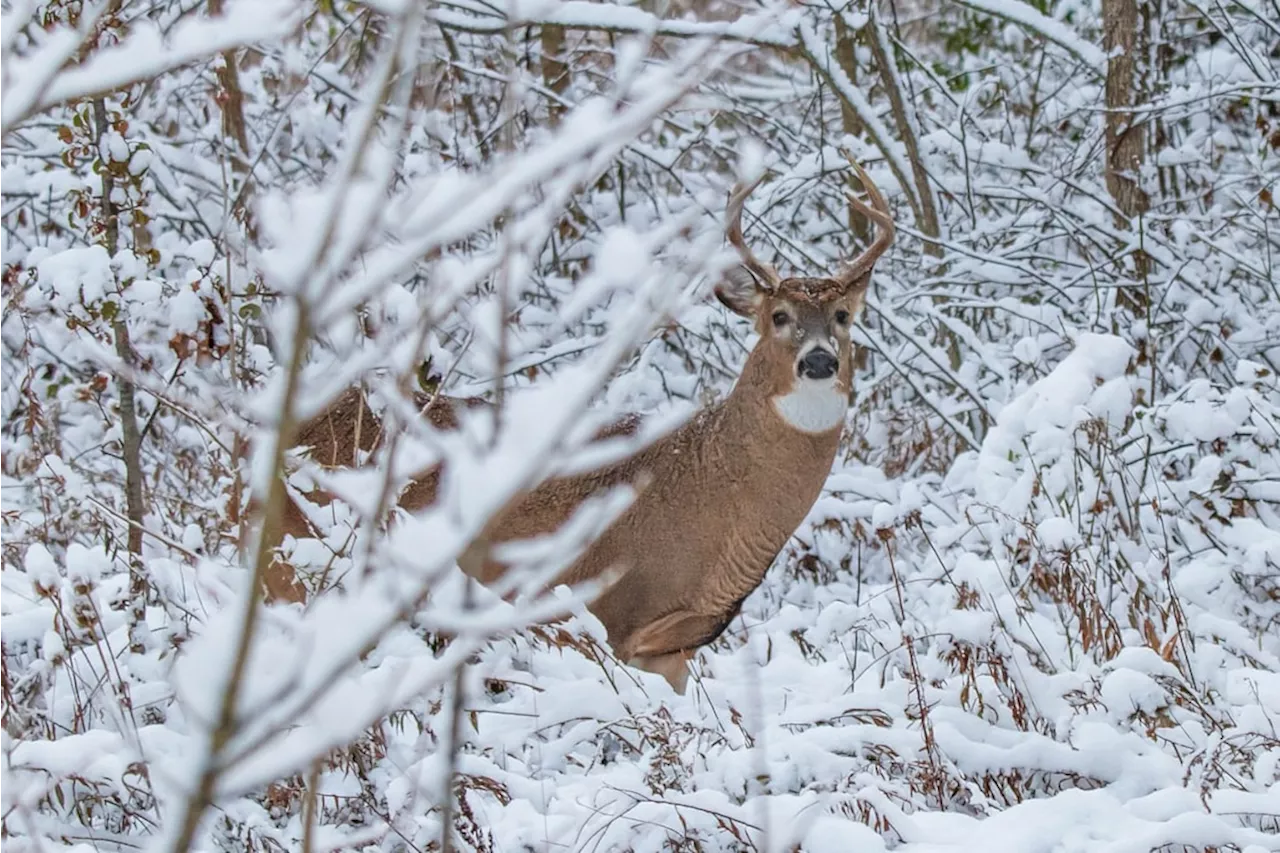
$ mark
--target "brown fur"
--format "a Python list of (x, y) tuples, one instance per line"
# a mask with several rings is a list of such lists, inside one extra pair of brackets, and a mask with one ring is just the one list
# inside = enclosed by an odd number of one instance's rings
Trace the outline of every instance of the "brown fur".
[[(893, 225), (881, 196), (855, 162), (876, 210), (859, 204), (881, 229), (875, 243), (837, 278), (783, 278), (753, 257), (742, 241), (739, 216), (749, 187), (736, 190), (730, 205), (728, 236), (743, 257), (744, 268), (731, 272), (715, 293), (731, 310), (753, 318), (760, 336), (730, 396), (628, 458), (583, 473), (549, 479), (493, 517), (476, 547), (458, 561), (463, 570), (485, 584), (500, 579), (509, 568), (493, 558), (489, 546), (548, 534), (558, 529), (587, 498), (624, 483), (637, 489), (635, 500), (556, 581), (571, 584), (608, 576), (614, 580), (589, 606), (608, 631), (609, 642), (621, 660), (662, 675), (681, 693), (686, 686), (688, 658), (722, 633), (816, 501), (837, 452), (841, 431), (838, 423), (820, 432), (806, 432), (785, 421), (774, 402), (797, 388), (801, 355), (815, 342), (836, 357), (835, 390), (848, 396), (853, 371), (849, 324), (861, 308), (874, 262), (893, 239)], [(381, 441), (379, 429), (362, 396), (344, 397), (333, 409), (306, 425), (299, 443), (311, 445), (321, 464), (345, 464), (355, 460), (355, 448), (372, 449)], [(434, 501), (439, 472), (433, 468), (414, 480), (400, 500), (405, 509), (421, 509)], [(452, 401), (442, 401), (439, 416), (426, 412), (439, 427), (456, 427)], [(638, 423), (632, 417), (602, 432), (600, 437), (632, 434)]]
[[(775, 411), (772, 400), (791, 391), (796, 381), (795, 357), (807, 336), (822, 335), (837, 341), (837, 386), (847, 394), (852, 375), (852, 353), (847, 327), (834, 321), (837, 310), (857, 314), (866, 285), (841, 293), (812, 284), (826, 280), (785, 280), (774, 294), (722, 287), (717, 295), (734, 310), (751, 313), (761, 334), (731, 395), (632, 456), (589, 472), (547, 480), (492, 519), (483, 540), (492, 545), (553, 533), (589, 497), (616, 485), (630, 484), (639, 490), (634, 502), (555, 582), (576, 584), (616, 570), (621, 576), (588, 606), (605, 627), (618, 658), (664, 676), (678, 691), (685, 688), (688, 658), (723, 632), (819, 496), (838, 448), (840, 428), (813, 435), (792, 428)], [(353, 390), (300, 430), (299, 444), (311, 447), (312, 458), (327, 467), (358, 463), (357, 449), (367, 454), (382, 445), (381, 425), (360, 391)], [(439, 470), (433, 467), (411, 481), (399, 504), (412, 512), (434, 503)], [(270, 598), (297, 601), (306, 595), (285, 563), (277, 563), (267, 581)], [(509, 567), (473, 551), (458, 561), (464, 570), (484, 584), (499, 580)], [(439, 429), (457, 428), (456, 405), (481, 406), (481, 402), (439, 397), (424, 412)], [(315, 535), (300, 511), (290, 501), (284, 531), (298, 537)], [(631, 417), (599, 433), (598, 438), (632, 434), (639, 422)], [(773, 315), (782, 310), (790, 319), (783, 329), (773, 329)], [(323, 506), (328, 498), (313, 492), (308, 499)]]
[[(621, 659), (662, 675), (678, 689), (684, 689), (688, 657), (723, 631), (814, 503), (829, 472), (841, 436), (838, 427), (813, 436), (787, 426), (771, 405), (774, 397), (788, 393), (796, 381), (794, 361), (804, 335), (827, 334), (838, 341), (838, 386), (847, 392), (851, 379), (851, 348), (846, 328), (833, 320), (836, 310), (858, 311), (863, 290), (840, 293), (810, 286), (814, 279), (787, 280), (774, 294), (718, 291), (727, 305), (752, 314), (762, 337), (748, 359), (731, 395), (629, 458), (584, 473), (549, 479), (499, 513), (490, 523), (482, 540), (489, 546), (550, 534), (563, 525), (584, 500), (612, 486), (629, 485), (637, 488), (637, 499), (555, 582), (577, 584), (616, 569), (621, 577), (588, 606), (606, 627), (612, 647)], [(312, 459), (327, 467), (358, 463), (357, 450), (370, 454), (382, 444), (381, 424), (355, 389), (301, 429), (298, 444), (311, 447)], [(400, 498), (400, 507), (414, 512), (434, 503), (440, 472), (435, 467), (413, 479)], [(458, 560), (464, 570), (484, 584), (500, 580), (508, 568), (478, 548)], [(268, 584), (272, 598), (300, 601), (304, 594), (287, 565), (279, 562)], [(439, 398), (424, 411), (437, 428), (456, 428), (456, 405), (482, 405), (479, 401)], [(285, 531), (297, 537), (315, 535), (299, 510), (290, 501)], [(634, 434), (640, 422), (633, 415), (597, 433), (597, 440)], [(792, 318), (785, 330), (773, 331), (772, 315), (782, 309)], [(313, 492), (308, 499), (323, 506), (328, 498)]]
[[(366, 393), (361, 388), (350, 388), (325, 410), (300, 426), (296, 441), (296, 446), (309, 448), (311, 461), (328, 469), (357, 465), (365, 457), (380, 448), (383, 441), (382, 422), (369, 407)], [(472, 408), (485, 404), (481, 398), (454, 398), (419, 393), (414, 396), (415, 405), (437, 429), (452, 430), (458, 427), (457, 407)], [(277, 555), (264, 576), (264, 593), (267, 601), (303, 602), (307, 591), (298, 580), (294, 568)], [(399, 505), (407, 510), (420, 510), (434, 502), (439, 475), (438, 466), (433, 466), (414, 478), (401, 496)], [(294, 501), (288, 498), (285, 503), (280, 534), (297, 538), (315, 537), (317, 531)], [(317, 488), (304, 495), (309, 503), (327, 507), (331, 497)]]
[[(697, 648), (713, 641), (725, 629), (816, 500), (829, 473), (840, 439), (839, 427), (814, 436), (791, 428), (776, 412), (771, 400), (792, 390), (796, 375), (794, 361), (799, 346), (793, 334), (775, 334), (769, 329), (774, 311), (789, 311), (794, 329), (831, 329), (838, 342), (838, 385), (847, 393), (853, 372), (848, 328), (838, 329), (830, 317), (840, 308), (853, 314), (861, 302), (861, 290), (819, 303), (806, 293), (793, 292), (785, 281), (776, 295), (759, 295), (753, 309), (761, 337), (730, 396), (626, 460), (577, 476), (550, 480), (492, 520), (488, 538), (495, 543), (533, 537), (555, 531), (582, 501), (604, 488), (625, 483), (640, 488), (635, 501), (556, 582), (575, 584), (617, 569), (622, 576), (588, 607), (607, 628), (610, 642), (619, 658), (663, 675), (682, 692), (687, 672), (684, 663)], [(492, 560), (459, 562), (467, 572), (486, 584), (501, 577), (506, 567)]]
[[(383, 442), (382, 422), (369, 406), (366, 394), (360, 388), (350, 388), (324, 411), (302, 424), (298, 431), (296, 446), (309, 449), (309, 460), (326, 469), (353, 466), (380, 448)], [(459, 427), (458, 408), (473, 409), (489, 405), (481, 397), (457, 398), (419, 393), (414, 395), (414, 403), (436, 429), (450, 431)], [(267, 602), (304, 602), (307, 590), (298, 579), (294, 568), (277, 554), (264, 576), (264, 591)], [(397, 506), (408, 512), (419, 512), (435, 503), (441, 466), (435, 465), (414, 476), (400, 494)], [(291, 497), (285, 503), (278, 546), (286, 535), (300, 539), (318, 536), (318, 532)], [(639, 426), (639, 418), (631, 415), (598, 431), (594, 438), (599, 440), (633, 434)], [(322, 507), (330, 505), (331, 497), (322, 490), (315, 489), (303, 495), (309, 503)], [(553, 529), (569, 515), (566, 511), (558, 520), (547, 529)]]
[[(787, 281), (774, 295), (758, 292), (745, 303), (725, 288), (718, 295), (736, 310), (751, 310), (761, 336), (730, 396), (628, 458), (585, 473), (551, 479), (515, 501), (489, 523), (484, 540), (495, 545), (552, 533), (589, 497), (617, 484), (637, 487), (637, 499), (556, 581), (573, 585), (617, 569), (621, 576), (588, 607), (607, 628), (610, 643), (620, 659), (662, 674), (677, 690), (684, 690), (688, 657), (722, 633), (817, 499), (837, 451), (841, 429), (808, 435), (789, 426), (772, 407), (773, 398), (790, 392), (796, 380), (795, 359), (803, 336), (823, 330), (838, 342), (838, 386), (848, 393), (853, 366), (848, 331), (831, 319), (838, 309), (856, 313), (863, 290), (819, 301), (808, 287), (791, 290)], [(313, 459), (326, 466), (357, 463), (356, 449), (369, 453), (382, 444), (381, 426), (360, 392), (353, 390), (302, 429), (298, 444), (311, 447)], [(399, 501), (406, 510), (418, 510), (434, 503), (439, 471), (433, 468), (413, 480)], [(458, 561), (464, 570), (484, 584), (500, 579), (508, 567), (473, 551)], [(280, 563), (267, 584), (272, 599), (300, 600), (304, 593), (285, 564)], [(441, 397), (425, 411), (437, 428), (456, 428), (455, 400)], [(315, 534), (291, 501), (285, 531), (299, 537)], [(632, 417), (599, 433), (601, 438), (634, 433), (638, 421)], [(772, 315), (785, 310), (792, 319), (785, 330), (772, 330)], [(308, 499), (323, 505), (325, 496), (313, 493)]]

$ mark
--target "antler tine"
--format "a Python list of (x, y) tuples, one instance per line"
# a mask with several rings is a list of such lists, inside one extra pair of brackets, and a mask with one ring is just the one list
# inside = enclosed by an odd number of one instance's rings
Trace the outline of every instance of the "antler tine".
[(895, 225), (884, 197), (859, 163), (847, 152), (843, 152), (862, 183), (873, 205), (869, 206), (846, 189), (845, 194), (850, 204), (875, 224), (877, 233), (871, 245), (852, 261), (839, 278), (842, 284), (850, 286), (867, 273), (893, 242), (895, 234)]
[(741, 218), (746, 199), (750, 195), (763, 179), (763, 175), (750, 185), (736, 184), (732, 192), (726, 211), (726, 234), (729, 241), (737, 250), (745, 267), (755, 276), (762, 286), (771, 291), (776, 290), (781, 280), (780, 276), (773, 267), (760, 261), (745, 243), (741, 223)]

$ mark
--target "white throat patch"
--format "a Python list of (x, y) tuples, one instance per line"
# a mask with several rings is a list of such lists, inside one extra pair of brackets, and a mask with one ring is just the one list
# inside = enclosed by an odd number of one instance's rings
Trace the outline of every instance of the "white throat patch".
[(795, 389), (790, 393), (772, 398), (774, 409), (789, 426), (804, 433), (815, 434), (826, 432), (839, 426), (843, 423), (849, 404), (848, 398), (833, 378), (829, 380), (799, 380)]

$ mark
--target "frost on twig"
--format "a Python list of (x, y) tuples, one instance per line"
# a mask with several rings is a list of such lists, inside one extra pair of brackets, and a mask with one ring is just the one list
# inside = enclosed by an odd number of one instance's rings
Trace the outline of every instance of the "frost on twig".
[[(675, 4), (663, 10), (605, 3), (225, 3), (10, 2), (4, 6), (1, 374), (3, 694), (0, 807), (5, 849), (362, 850), (544, 850), (988, 850), (992, 848), (1276, 850), (1280, 372), (1275, 178), (1280, 131), (1271, 66), (1280, 34), (1258, 4), (1137, 5), (1151, 50), (1136, 56), (1128, 98), (1107, 106), (1108, 33), (1098, 9), (985, 3), (877, 7), (880, 42), (849, 37), (865, 10), (786, 5)], [(581, 607), (596, 588), (541, 589), (631, 498), (620, 489), (585, 507), (554, 535), (502, 548), (517, 568), (502, 584), (466, 587), (456, 564), (496, 512), (536, 483), (628, 453), (730, 391), (758, 331), (705, 297), (731, 260), (720, 211), (739, 170), (767, 175), (748, 222), (757, 253), (783, 271), (833, 272), (865, 242), (847, 226), (848, 149), (885, 189), (903, 238), (880, 260), (852, 335), (860, 350), (844, 443), (813, 510), (721, 637), (694, 657), (689, 695), (613, 658), (602, 626)], [(384, 426), (377, 439), (318, 432), (297, 448), (290, 429), (350, 395)], [(307, 599), (264, 607), (256, 581), (265, 555), (287, 559)], [(419, 410), (436, 396), (482, 401), (444, 429)], [(260, 522), (291, 504), (306, 523), (272, 546)], [(1141, 124), (1145, 159), (1107, 158), (1132, 122)], [(1148, 195), (1140, 216), (1108, 187), (1108, 176), (1129, 178)], [(610, 444), (591, 437), (626, 413), (636, 433)], [(937, 233), (925, 225), (917, 160), (933, 193)], [(734, 513), (734, 496), (674, 511)], [(427, 470), (438, 470), (433, 503), (413, 490)], [(925, 242), (943, 247), (945, 264), (920, 265)], [(1121, 297), (1142, 286), (1140, 312)]]

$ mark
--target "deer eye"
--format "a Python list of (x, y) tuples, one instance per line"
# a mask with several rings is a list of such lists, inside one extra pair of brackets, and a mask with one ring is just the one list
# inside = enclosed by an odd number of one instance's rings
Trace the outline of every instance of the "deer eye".
[(772, 320), (775, 326), (780, 328), (786, 325), (790, 320), (789, 315), (783, 311), (777, 311), (772, 314)]
[(835, 311), (834, 317), (837, 323), (841, 325), (845, 325), (849, 322), (850, 316), (848, 311), (843, 309)]

